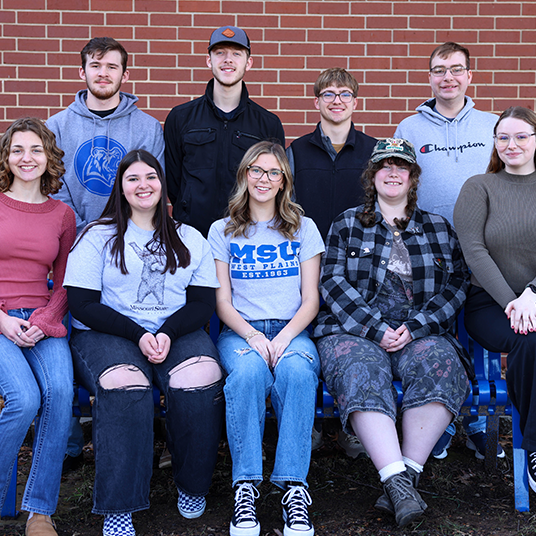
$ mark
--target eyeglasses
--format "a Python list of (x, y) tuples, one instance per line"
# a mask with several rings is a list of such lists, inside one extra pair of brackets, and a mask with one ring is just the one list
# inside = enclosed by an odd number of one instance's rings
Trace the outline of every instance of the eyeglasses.
[(438, 66), (431, 69), (430, 68), (430, 72), (433, 76), (440, 77), (444, 76), (448, 70), (453, 76), (458, 76), (463, 75), (468, 68), (461, 65), (456, 65), (451, 67)]
[(523, 147), (527, 145), (529, 141), (531, 136), (535, 136), (536, 133), (517, 133), (516, 135), (510, 136), (506, 134), (498, 134), (494, 136), (496, 145), (499, 147), (504, 148), (510, 144), (510, 140), (513, 139), (515, 143), (518, 147)]
[(284, 174), (284, 171), (274, 168), (275, 169), (265, 170), (258, 166), (248, 166), (247, 169), (249, 177), (255, 180), (260, 180), (265, 173), (270, 182), (277, 182), (281, 180)]
[(327, 91), (319, 95), (325, 103), (330, 103), (334, 102), (337, 96), (339, 97), (341, 102), (346, 103), (350, 103), (354, 97), (354, 94), (348, 91), (344, 91), (340, 93), (336, 93), (329, 91)]

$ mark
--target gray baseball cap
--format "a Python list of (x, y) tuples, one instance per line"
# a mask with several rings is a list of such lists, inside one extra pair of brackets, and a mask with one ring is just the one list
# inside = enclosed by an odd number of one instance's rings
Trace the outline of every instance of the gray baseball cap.
[(243, 47), (250, 51), (250, 41), (245, 31), (237, 27), (231, 26), (223, 26), (214, 31), (211, 36), (208, 49), (209, 52), (216, 45), (222, 43), (232, 43)]

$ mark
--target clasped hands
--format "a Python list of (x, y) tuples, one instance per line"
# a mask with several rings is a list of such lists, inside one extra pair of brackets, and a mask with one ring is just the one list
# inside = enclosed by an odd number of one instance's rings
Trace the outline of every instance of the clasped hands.
[(291, 339), (281, 332), (272, 340), (267, 339), (264, 334), (261, 333), (250, 338), (248, 344), (261, 355), (271, 369), (273, 369), (276, 365), (278, 360), (290, 343)]
[(505, 309), (505, 313), (510, 321), (511, 328), (517, 333), (526, 335), (530, 332), (536, 331), (536, 295), (530, 288), (526, 288), (522, 294), (517, 298), (508, 303), (507, 307)]
[(28, 348), (34, 347), (36, 343), (45, 338), (45, 335), (41, 329), (35, 325), (32, 325), (29, 321), (10, 316), (2, 312), (0, 320), (0, 332), (19, 347)]
[(395, 352), (400, 350), (404, 348), (412, 339), (410, 332), (404, 323), (400, 327), (394, 330), (390, 327), (388, 327), (382, 338), (380, 345), (381, 348), (388, 352)]
[(166, 334), (161, 332), (154, 335), (152, 333), (146, 332), (140, 339), (138, 344), (141, 351), (147, 358), (150, 363), (157, 364), (162, 363), (166, 358), (169, 352), (171, 344), (171, 338)]

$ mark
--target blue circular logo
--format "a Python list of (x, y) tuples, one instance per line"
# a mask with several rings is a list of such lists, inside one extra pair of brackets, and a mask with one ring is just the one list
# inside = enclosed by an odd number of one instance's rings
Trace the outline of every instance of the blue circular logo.
[(82, 186), (92, 193), (100, 196), (107, 197), (111, 194), (118, 166), (121, 160), (127, 152), (123, 146), (116, 141), (105, 136), (98, 136), (89, 140), (80, 146), (75, 154), (74, 163), (76, 175)]

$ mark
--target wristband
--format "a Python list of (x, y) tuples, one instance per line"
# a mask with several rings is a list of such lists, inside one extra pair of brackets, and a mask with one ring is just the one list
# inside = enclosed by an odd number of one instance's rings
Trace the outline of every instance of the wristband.
[(529, 284), (524, 288), (530, 288), (531, 291), (535, 294), (536, 294), (536, 286), (533, 284)]
[(263, 333), (255, 329), (250, 331), (245, 334), (244, 338), (246, 342), (249, 342), (249, 340), (258, 335), (263, 335)]

